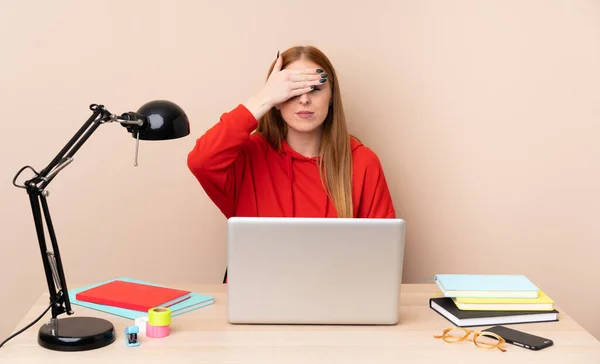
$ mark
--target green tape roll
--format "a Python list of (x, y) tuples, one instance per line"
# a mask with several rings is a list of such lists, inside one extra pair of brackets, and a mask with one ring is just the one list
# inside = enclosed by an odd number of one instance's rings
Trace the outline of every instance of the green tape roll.
[(171, 311), (169, 308), (159, 307), (151, 308), (148, 312), (148, 324), (154, 326), (166, 326), (170, 325), (171, 319)]

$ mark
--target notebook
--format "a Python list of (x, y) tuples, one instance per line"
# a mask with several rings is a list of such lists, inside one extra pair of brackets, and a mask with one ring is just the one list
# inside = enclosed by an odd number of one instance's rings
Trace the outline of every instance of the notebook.
[[(114, 278), (112, 280), (101, 282), (87, 286), (69, 290), (68, 293), (71, 304), (92, 309), (99, 311), (108, 313), (117, 316), (134, 320), (137, 318), (147, 316), (147, 312), (133, 310), (111, 306), (81, 301), (76, 298), (77, 293), (90, 289), (115, 280)], [(190, 297), (186, 300), (171, 306), (171, 316), (174, 317), (193, 310), (214, 304), (214, 297), (207, 295), (191, 292)], [(157, 286), (162, 286), (155, 284), (127, 277), (119, 277), (118, 280), (133, 282)]]
[(175, 304), (190, 298), (190, 292), (188, 291), (133, 282), (116, 279), (116, 280), (82, 291), (76, 294), (77, 300), (93, 303), (146, 312), (154, 307), (169, 307)]
[(502, 297), (519, 298), (537, 298), (539, 289), (524, 275), (502, 275), (482, 274), (478, 275), (474, 274), (435, 274), (435, 281), (441, 290), (443, 295), (447, 297), (469, 297), (473, 298), (492, 297), (498, 298)]
[(429, 302), (430, 308), (437, 312), (458, 327), (464, 327), (488, 325), (498, 325), (543, 322), (558, 321), (558, 311), (554, 310), (547, 312), (521, 311), (460, 311), (453, 302), (451, 297), (438, 297), (436, 298), (430, 298)]
[(457, 298), (452, 298), (456, 306), (461, 310), (501, 311), (552, 311), (554, 308), (554, 301), (542, 291), (540, 290), (537, 298), (471, 298), (467, 297)]

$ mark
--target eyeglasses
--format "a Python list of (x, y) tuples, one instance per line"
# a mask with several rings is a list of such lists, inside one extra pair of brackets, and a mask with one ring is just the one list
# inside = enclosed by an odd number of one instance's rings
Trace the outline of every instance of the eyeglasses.
[(484, 349), (492, 350), (496, 348), (503, 352), (507, 351), (501, 347), (507, 342), (503, 338), (496, 334), (491, 332), (483, 332), (462, 328), (448, 328), (443, 331), (442, 335), (434, 335), (434, 338), (441, 338), (448, 343), (460, 343), (468, 340), (471, 334), (475, 334), (472, 340), (477, 347)]

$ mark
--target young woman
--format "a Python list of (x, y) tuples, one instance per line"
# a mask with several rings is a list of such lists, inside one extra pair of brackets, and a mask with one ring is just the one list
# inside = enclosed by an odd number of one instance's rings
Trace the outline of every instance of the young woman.
[(299, 46), (287, 50), (277, 57), (270, 69), (267, 81), (258, 93), (232, 110), (223, 114), (218, 122), (196, 141), (195, 146), (188, 156), (187, 165), (209, 197), (228, 219), (233, 216), (286, 217), (390, 218), (395, 218), (395, 212), (381, 164), (374, 152), (348, 133), (337, 75), (328, 58), (317, 48), (310, 46)]
[[(196, 141), (196, 145), (188, 156), (187, 165), (209, 197), (227, 218), (235, 216), (278, 217), (395, 218), (395, 210), (380, 162), (376, 154), (348, 133), (337, 75), (329, 59), (317, 48), (310, 46), (290, 48), (276, 58), (269, 71), (269, 76), (263, 88), (255, 95), (232, 110), (223, 114), (218, 122)], [(228, 283), (226, 271), (223, 283)]]

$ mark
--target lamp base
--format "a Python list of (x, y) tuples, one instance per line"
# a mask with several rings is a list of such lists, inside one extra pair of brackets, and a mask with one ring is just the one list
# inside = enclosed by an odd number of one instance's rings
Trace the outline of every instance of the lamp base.
[(101, 348), (110, 344), (115, 341), (115, 333), (113, 324), (107, 320), (91, 317), (69, 317), (54, 320), (40, 327), (38, 337), (38, 343), (43, 347), (51, 350), (62, 351), (83, 351)]

